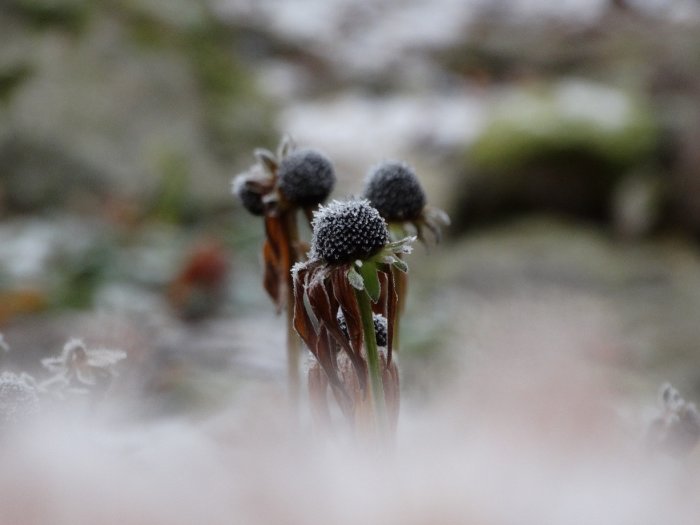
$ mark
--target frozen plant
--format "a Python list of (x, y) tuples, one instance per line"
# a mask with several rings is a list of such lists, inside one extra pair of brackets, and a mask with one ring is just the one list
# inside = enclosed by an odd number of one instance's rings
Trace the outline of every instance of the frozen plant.
[(39, 413), (40, 408), (39, 397), (37, 391), (37, 387), (33, 377), (25, 373), (19, 374), (13, 372), (5, 371), (0, 374), (0, 428), (4, 428), (8, 425), (16, 423)]
[[(397, 310), (397, 298), (392, 267), (404, 272), (408, 269), (399, 255), (410, 253), (414, 238), (408, 237), (396, 242), (390, 242), (386, 222), (366, 199), (345, 201), (334, 201), (314, 213), (312, 243), (308, 261), (296, 264), (293, 271), (295, 301), (294, 326), (318, 362), (318, 366), (311, 368), (309, 378), (310, 396), (317, 407), (325, 407), (329, 388), (344, 415), (356, 427), (383, 436), (394, 426), (398, 411), (398, 371), (392, 357), (392, 339)], [(373, 313), (380, 314), (386, 319), (386, 355), (381, 357), (378, 351)], [(316, 413), (328, 413), (325, 409)]]
[(700, 439), (700, 415), (694, 403), (687, 402), (671, 384), (665, 383), (659, 390), (659, 412), (649, 424), (647, 435), (648, 445), (672, 455), (683, 456), (689, 453), (697, 444)]
[[(413, 168), (404, 162), (392, 161), (385, 161), (371, 168), (366, 177), (363, 195), (387, 222), (393, 240), (399, 240), (414, 232), (419, 240), (426, 243), (425, 230), (429, 230), (437, 243), (441, 240), (442, 228), (451, 224), (448, 215), (440, 209), (427, 205), (426, 194), (417, 177)], [(394, 345), (399, 346), (399, 322), (404, 309), (408, 286), (406, 273), (393, 271), (398, 297), (398, 308), (397, 325), (394, 334)]]
[(257, 162), (246, 172), (234, 178), (232, 185), (233, 192), (250, 213), (263, 217), (266, 237), (263, 247), (264, 273), (263, 285), (279, 312), (286, 307), (287, 315), (287, 346), (288, 376), (290, 395), (293, 401), (297, 399), (299, 388), (299, 350), (298, 339), (293, 327), (293, 300), (291, 276), (291, 269), (295, 263), (304, 259), (308, 245), (299, 239), (297, 216), (301, 210), (310, 222), (312, 213), (328, 196), (336, 183), (335, 171), (331, 162), (323, 153), (310, 149), (296, 150), (290, 137), (284, 137), (279, 145), (276, 154), (263, 148), (254, 151)]
[(403, 238), (406, 234), (406, 227), (410, 225), (414, 229), (418, 239), (424, 241), (426, 228), (432, 233), (436, 241), (441, 240), (441, 228), (450, 224), (449, 218), (445, 212), (437, 208), (427, 205), (427, 199), (424, 191), (412, 167), (405, 163), (394, 161), (386, 161), (371, 168), (366, 178), (363, 195), (378, 211), (390, 225), (390, 230), (398, 230), (398, 237)]
[(65, 344), (61, 353), (57, 356), (43, 359), (42, 364), (53, 376), (39, 385), (41, 389), (61, 395), (65, 392), (81, 394), (91, 392), (102, 394), (108, 389), (116, 375), (115, 365), (126, 358), (126, 353), (120, 350), (106, 349), (88, 349), (80, 339), (71, 339)]

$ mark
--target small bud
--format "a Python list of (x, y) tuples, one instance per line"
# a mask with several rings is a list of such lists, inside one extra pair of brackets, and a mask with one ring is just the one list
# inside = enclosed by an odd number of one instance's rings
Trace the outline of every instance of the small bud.
[(366, 199), (342, 202), (334, 201), (327, 206), (321, 207), (315, 214), (312, 222), (313, 234), (311, 243), (313, 256), (318, 257), (331, 264), (350, 262), (360, 259), (366, 259), (375, 254), (385, 246), (389, 238), (386, 222)]
[[(374, 313), (373, 316), (376, 342), (378, 346), (387, 346), (387, 320), (383, 315)], [(337, 319), (339, 327), (346, 338), (349, 338), (349, 335), (345, 318), (342, 310), (338, 310)]]
[(279, 190), (287, 200), (299, 206), (314, 206), (325, 201), (335, 185), (335, 174), (333, 166), (328, 158), (318, 152), (311, 150), (298, 150), (291, 153), (282, 160), (277, 171)]
[(233, 193), (235, 194), (243, 205), (251, 214), (259, 216), (264, 215), (264, 207), (261, 195), (248, 187), (246, 175), (239, 175), (233, 179), (232, 188)]
[(403, 163), (390, 161), (378, 165), (371, 169), (367, 177), (363, 196), (372, 204), (387, 221), (404, 221), (418, 219), (426, 203), (426, 196), (412, 168)]

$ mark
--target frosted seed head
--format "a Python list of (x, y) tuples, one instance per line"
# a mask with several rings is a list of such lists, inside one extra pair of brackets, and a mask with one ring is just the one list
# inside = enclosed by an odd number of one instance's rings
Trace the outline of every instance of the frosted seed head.
[(322, 203), (329, 195), (335, 184), (335, 172), (332, 164), (326, 156), (314, 150), (297, 150), (286, 156), (280, 163), (277, 173), (279, 190), (288, 201), (299, 206), (312, 206)]
[(383, 248), (388, 241), (389, 237), (386, 222), (379, 214), (377, 210), (371, 206), (366, 199), (342, 202), (334, 201), (327, 206), (322, 206), (315, 214), (312, 222), (313, 234), (311, 243), (312, 247), (312, 256), (321, 259), (330, 264), (346, 263), (359, 259), (367, 259)]
[(232, 191), (240, 201), (242, 204), (251, 214), (259, 216), (264, 215), (264, 207), (261, 195), (248, 187), (247, 183), (247, 179), (245, 175), (239, 175), (233, 179), (232, 186)]
[(404, 163), (388, 161), (378, 165), (371, 169), (367, 176), (364, 195), (386, 220), (393, 221), (415, 220), (419, 217), (426, 203), (426, 196), (412, 168)]

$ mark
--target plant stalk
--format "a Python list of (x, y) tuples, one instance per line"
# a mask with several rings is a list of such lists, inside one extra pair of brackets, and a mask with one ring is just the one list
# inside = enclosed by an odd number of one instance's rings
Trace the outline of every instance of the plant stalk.
[(300, 354), (299, 338), (294, 328), (294, 307), (293, 280), (291, 272), (291, 268), (299, 259), (298, 249), (299, 241), (298, 229), (296, 221), (296, 214), (294, 210), (287, 210), (285, 214), (283, 223), (286, 231), (286, 238), (289, 243), (289, 257), (288, 266), (285, 270), (286, 274), (286, 304), (287, 336), (286, 341), (287, 359), (288, 391), (290, 403), (293, 410), (297, 411), (300, 401), (300, 374), (299, 370)]
[(388, 428), (386, 410), (386, 403), (383, 386), (382, 376), (379, 363), (379, 357), (375, 333), (372, 311), (369, 296), (364, 290), (355, 290), (363, 327), (365, 347), (367, 355), (369, 379), (370, 393), (375, 419), (380, 436), (386, 436)]

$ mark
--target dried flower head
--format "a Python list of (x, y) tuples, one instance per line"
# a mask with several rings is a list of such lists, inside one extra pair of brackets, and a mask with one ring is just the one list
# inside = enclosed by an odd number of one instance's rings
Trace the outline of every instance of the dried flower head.
[[(383, 347), (387, 345), (387, 319), (381, 314), (374, 313), (373, 316), (375, 335), (377, 345)], [(343, 312), (339, 309), (337, 316), (338, 324), (344, 336), (349, 337), (349, 333)]]
[(39, 412), (39, 400), (36, 387), (32, 378), (25, 374), (18, 374), (8, 371), (0, 373), (0, 426), (13, 423), (36, 414)]
[(367, 177), (364, 195), (387, 221), (408, 221), (418, 219), (426, 203), (425, 193), (417, 178), (413, 169), (408, 164), (392, 161), (387, 161), (372, 168)]
[[(232, 180), (232, 191), (234, 195), (236, 195), (245, 208), (252, 214), (258, 216), (262, 216), (264, 212), (263, 196), (257, 189), (255, 185), (251, 183), (251, 179), (246, 175), (239, 175)], [(254, 171), (255, 167), (250, 170)]]
[(102, 349), (88, 349), (80, 339), (71, 339), (65, 344), (62, 352), (59, 356), (48, 358), (42, 360), (43, 366), (74, 388), (76, 392), (85, 392), (92, 387), (104, 391), (110, 384), (116, 373), (114, 366), (126, 357), (126, 353), (120, 350)]
[(414, 170), (404, 162), (388, 161), (373, 167), (368, 174), (363, 195), (393, 227), (397, 227), (398, 239), (407, 235), (405, 227), (409, 227), (408, 231), (415, 232), (419, 240), (426, 242), (424, 231), (426, 227), (430, 232), (435, 241), (439, 242), (441, 238), (441, 228), (450, 224), (449, 218), (445, 212), (432, 206), (426, 205), (426, 195), (416, 176)]
[(327, 206), (321, 207), (315, 214), (312, 222), (313, 232), (311, 245), (312, 257), (317, 257), (331, 264), (350, 262), (360, 259), (365, 259), (377, 253), (387, 244), (389, 237), (387, 226), (385, 221), (366, 199), (342, 202), (334, 201)]
[(278, 183), (279, 190), (288, 201), (300, 207), (308, 207), (317, 205), (325, 201), (335, 185), (335, 172), (332, 164), (326, 156), (314, 150), (296, 150), (282, 159), (277, 169)]

